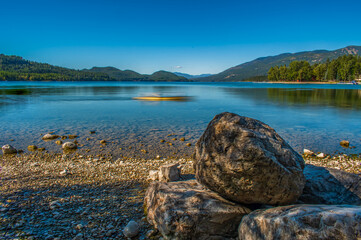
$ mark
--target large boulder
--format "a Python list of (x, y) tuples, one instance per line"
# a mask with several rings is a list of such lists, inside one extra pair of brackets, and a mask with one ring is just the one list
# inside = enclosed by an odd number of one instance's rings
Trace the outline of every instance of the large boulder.
[(194, 180), (189, 181), (169, 182), (152, 182), (147, 190), (144, 203), (148, 221), (158, 229), (165, 239), (227, 239), (237, 237), (237, 228), (243, 216), (251, 212), (248, 208), (234, 203), (224, 199), (215, 193), (206, 189), (200, 184)]
[(320, 167), (312, 165), (306, 165), (304, 170), (304, 174), (306, 179), (306, 183), (303, 192), (298, 201), (299, 203), (316, 204), (342, 204), (361, 205), (361, 176), (356, 174), (350, 173), (335, 169), (329, 168)]
[(257, 120), (226, 112), (215, 116), (208, 126), (196, 145), (194, 154), (196, 177), (198, 181), (227, 199), (246, 204), (265, 204), (278, 205), (294, 203), (301, 194), (305, 183), (303, 174), (304, 162), (303, 158), (296, 152), (269, 126)]
[(349, 205), (293, 205), (273, 208), (265, 210), (257, 210), (246, 216), (242, 220), (239, 227), (239, 240), (273, 239), (284, 240), (293, 239), (297, 240), (310, 239), (320, 239), (355, 240), (361, 238), (361, 207)]

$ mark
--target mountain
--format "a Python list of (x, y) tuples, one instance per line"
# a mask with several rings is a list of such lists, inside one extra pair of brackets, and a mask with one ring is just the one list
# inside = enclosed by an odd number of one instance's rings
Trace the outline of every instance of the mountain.
[(0, 80), (17, 81), (189, 81), (185, 78), (166, 71), (159, 71), (149, 75), (145, 75), (129, 70), (125, 70), (123, 71), (113, 67), (95, 67), (88, 69), (78, 70), (55, 66), (45, 63), (40, 63), (26, 60), (18, 56), (11, 56), (0, 54)]
[(86, 72), (101, 73), (106, 74), (110, 77), (115, 79), (116, 80), (120, 81), (125, 80), (140, 80), (144, 79), (144, 76), (143, 75), (131, 70), (125, 70), (123, 71), (118, 69), (114, 67), (94, 67), (90, 69), (84, 69), (82, 70)]
[(361, 55), (361, 46), (350, 46), (332, 51), (324, 50), (307, 51), (295, 53), (286, 53), (275, 56), (264, 57), (258, 58), (252, 61), (244, 63), (228, 69), (220, 73), (207, 77), (192, 79), (195, 81), (214, 81), (225, 82), (229, 81), (262, 80), (266, 80), (267, 73), (271, 67), (275, 66), (286, 65), (288, 66), (291, 62), (296, 60), (299, 61), (304, 60), (310, 62), (311, 64), (318, 63), (322, 63), (329, 59), (331, 60), (343, 55)]
[(112, 80), (107, 74), (101, 73), (94, 73), (71, 69), (55, 66), (49, 64), (43, 63), (39, 63), (23, 59), (22, 57), (16, 56), (11, 56), (0, 54), (0, 80), (19, 81), (107, 81)]
[(170, 72), (164, 71), (158, 71), (150, 75), (144, 74), (140, 74), (134, 71), (130, 70), (125, 70), (123, 71), (114, 67), (94, 67), (90, 69), (85, 69), (82, 71), (97, 73), (101, 73), (106, 74), (110, 77), (118, 81), (189, 81), (184, 77), (178, 76)]
[(188, 74), (179, 72), (173, 72), (175, 75), (184, 77), (188, 79), (190, 79), (199, 78), (212, 76), (212, 74), (208, 74), (192, 75)]

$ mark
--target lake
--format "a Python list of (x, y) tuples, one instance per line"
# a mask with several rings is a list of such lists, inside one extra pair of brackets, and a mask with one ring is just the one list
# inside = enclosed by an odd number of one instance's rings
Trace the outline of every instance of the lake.
[[(123, 82), (0, 82), (0, 145), (10, 144), (19, 149), (26, 150), (27, 146), (33, 144), (51, 151), (60, 151), (61, 147), (53, 141), (47, 142), (40, 140), (43, 134), (53, 132), (58, 135), (77, 134), (80, 146), (79, 153), (110, 154), (116, 157), (133, 157), (148, 158), (157, 156), (166, 157), (178, 157), (191, 155), (195, 143), (215, 115), (226, 111), (257, 119), (271, 126), (299, 153), (305, 148), (318, 152), (323, 152), (331, 154), (335, 152), (358, 153), (361, 146), (361, 89), (361, 85), (327, 84), (316, 85), (304, 84), (233, 83), (159, 83)], [(190, 97), (187, 101), (146, 101), (132, 100), (133, 97), (145, 96), (155, 93), (165, 96), (176, 96), (180, 95)], [(349, 140), (354, 149), (344, 149), (338, 144), (342, 140)], [(99, 140), (107, 140), (107, 145), (100, 144)], [(179, 141), (183, 136), (186, 141)], [(89, 133), (96, 130), (95, 134)], [(191, 142), (191, 147), (187, 146)]]

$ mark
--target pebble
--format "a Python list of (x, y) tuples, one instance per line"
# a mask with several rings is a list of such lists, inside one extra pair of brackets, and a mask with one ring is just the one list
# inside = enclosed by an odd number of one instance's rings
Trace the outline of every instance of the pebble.
[(35, 151), (39, 148), (35, 145), (30, 145), (26, 148), (30, 151)]
[(125, 237), (129, 237), (131, 238), (137, 236), (139, 233), (139, 227), (138, 223), (132, 220), (126, 225), (127, 226), (123, 229), (123, 233)]

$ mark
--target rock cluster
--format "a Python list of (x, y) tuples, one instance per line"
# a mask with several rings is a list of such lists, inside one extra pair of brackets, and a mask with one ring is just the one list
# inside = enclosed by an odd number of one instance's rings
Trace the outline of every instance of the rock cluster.
[[(234, 238), (245, 239), (311, 239), (319, 237), (323, 239), (355, 239), (361, 237), (361, 206), (350, 206), (361, 204), (361, 179), (358, 175), (336, 170), (309, 165), (305, 166), (303, 158), (296, 152), (269, 126), (257, 120), (230, 113), (223, 113), (214, 117), (195, 146), (194, 158), (195, 180), (176, 182), (154, 182), (149, 185), (144, 201), (148, 221), (158, 229), (165, 239), (230, 239)], [(295, 203), (320, 204), (352, 204), (350, 205), (301, 205), (281, 206)], [(153, 171), (151, 178), (155, 180), (158, 172)], [(310, 150), (304, 154), (314, 155)]]

